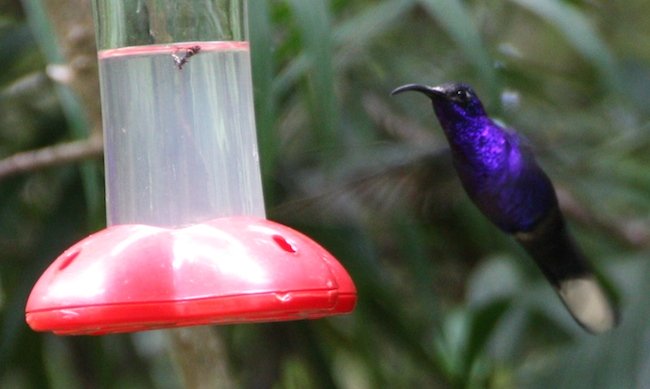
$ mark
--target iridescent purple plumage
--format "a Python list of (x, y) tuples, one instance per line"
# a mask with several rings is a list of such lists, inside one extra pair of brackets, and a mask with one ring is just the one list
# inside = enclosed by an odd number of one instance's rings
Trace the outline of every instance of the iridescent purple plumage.
[(556, 289), (562, 300), (578, 323), (591, 332), (597, 333), (611, 329), (617, 323), (617, 312), (607, 295), (595, 278), (588, 263), (567, 232), (552, 183), (537, 163), (528, 145), (516, 132), (501, 127), (488, 116), (481, 102), (471, 87), (463, 84), (449, 83), (433, 87), (416, 84), (405, 85), (394, 90), (392, 94), (413, 91), (421, 92), (430, 98), (435, 112), (451, 148), (454, 166), (465, 190), (471, 199), (488, 219), (504, 231), (514, 236), (536, 262), (544, 274)]

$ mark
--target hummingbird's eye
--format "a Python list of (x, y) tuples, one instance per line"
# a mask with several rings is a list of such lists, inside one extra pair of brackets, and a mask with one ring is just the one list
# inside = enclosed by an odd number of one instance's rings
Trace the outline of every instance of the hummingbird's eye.
[(455, 100), (461, 103), (468, 103), (471, 99), (472, 97), (471, 92), (465, 89), (460, 89), (455, 92), (454, 99)]

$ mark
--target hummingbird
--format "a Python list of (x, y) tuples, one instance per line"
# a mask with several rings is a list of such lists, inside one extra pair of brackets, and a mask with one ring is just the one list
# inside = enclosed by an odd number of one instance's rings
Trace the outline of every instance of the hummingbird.
[(438, 86), (411, 84), (401, 86), (392, 91), (391, 96), (410, 91), (420, 92), (431, 100), (435, 114), (450, 146), (453, 165), (465, 191), (484, 216), (504, 232), (514, 237), (535, 262), (577, 323), (590, 333), (597, 334), (605, 332), (615, 327), (618, 321), (618, 309), (595, 275), (587, 259), (568, 231), (552, 182), (536, 161), (530, 146), (524, 138), (512, 129), (505, 128), (494, 122), (486, 112), (478, 96), (470, 86), (462, 83), (446, 83)]

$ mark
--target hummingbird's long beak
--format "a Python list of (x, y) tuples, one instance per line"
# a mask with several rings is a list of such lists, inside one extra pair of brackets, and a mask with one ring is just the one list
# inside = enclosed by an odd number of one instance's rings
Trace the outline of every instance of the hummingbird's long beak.
[(441, 88), (437, 87), (432, 87), (420, 84), (408, 84), (399, 87), (395, 89), (391, 92), (391, 95), (396, 95), (408, 91), (415, 91), (420, 92), (424, 94), (430, 98), (440, 98), (446, 95)]

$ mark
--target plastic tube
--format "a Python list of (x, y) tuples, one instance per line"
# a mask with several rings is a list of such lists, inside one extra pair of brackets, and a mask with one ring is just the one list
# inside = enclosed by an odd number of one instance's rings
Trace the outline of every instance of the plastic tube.
[(96, 21), (104, 133), (108, 225), (137, 223), (164, 226), (180, 226), (224, 216), (265, 216), (255, 128), (249, 49), (247, 37), (245, 0), (195, 0), (189, 1), (167, 0), (94, 0), (94, 9)]

